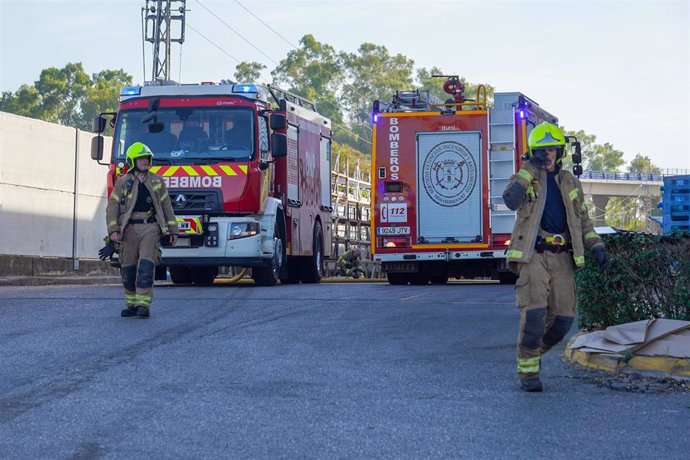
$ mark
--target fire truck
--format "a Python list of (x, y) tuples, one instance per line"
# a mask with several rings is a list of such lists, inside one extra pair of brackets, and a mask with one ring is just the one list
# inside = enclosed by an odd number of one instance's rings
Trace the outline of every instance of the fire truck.
[(372, 257), (381, 263), (390, 284), (445, 284), (449, 278), (491, 277), (507, 284), (516, 280), (506, 266), (506, 251), (516, 214), (503, 204), (502, 193), (510, 177), (519, 169), (521, 157), (527, 150), (527, 138), (532, 128), (543, 121), (557, 123), (557, 118), (543, 109), (533, 100), (518, 92), (494, 93), (493, 108), (488, 107), (485, 88), (481, 85), (474, 100), (465, 100), (463, 85), (456, 76), (445, 76), (444, 90), (452, 96), (445, 101), (431, 97), (427, 91), (397, 91), (389, 103), (374, 101), (372, 119)]
[(133, 142), (144, 142), (154, 153), (151, 171), (163, 177), (178, 221), (180, 237), (175, 247), (163, 247), (158, 274), (166, 266), (174, 283), (212, 284), (222, 266), (250, 267), (256, 285), (274, 285), (279, 281), (283, 283), (319, 283), (324, 269), (324, 258), (331, 254), (331, 192), (330, 188), (331, 121), (317, 112), (314, 104), (303, 98), (269, 85), (266, 89), (257, 84), (241, 84), (225, 81), (219, 83), (181, 84), (167, 82), (122, 88), (118, 112), (101, 114), (95, 119), (91, 156), (99, 162), (103, 159), (104, 139), (102, 135), (109, 120), (114, 129), (113, 142), (107, 177), (108, 197), (118, 176), (126, 172), (125, 152)]

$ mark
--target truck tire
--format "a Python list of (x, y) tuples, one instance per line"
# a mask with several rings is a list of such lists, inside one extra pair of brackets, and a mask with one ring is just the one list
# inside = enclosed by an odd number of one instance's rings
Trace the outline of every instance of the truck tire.
[(430, 280), (430, 276), (426, 273), (422, 271), (419, 271), (419, 272), (412, 274), (410, 278), (410, 284), (413, 285), (426, 285), (428, 284)]
[(445, 275), (432, 275), (430, 278), (430, 282), (433, 284), (447, 284), (449, 277), (447, 274)]
[(409, 281), (409, 274), (405, 273), (387, 273), (387, 277), (389, 284), (394, 285), (406, 285)]
[(284, 239), (280, 231), (278, 224), (276, 224), (274, 231), (274, 236), (273, 240), (274, 246), (274, 255), (271, 261), (271, 266), (267, 267), (256, 267), (252, 269), (252, 277), (256, 286), (273, 286), (277, 284), (286, 259), (286, 249), (284, 243)]
[(172, 282), (175, 284), (189, 284), (192, 282), (191, 275), (190, 267), (182, 266), (169, 266), (169, 270)]
[(218, 273), (218, 267), (214, 266), (203, 266), (201, 267), (193, 267), (191, 270), (191, 278), (192, 282), (196, 285), (204, 286), (208, 286), (213, 285), (215, 279)]
[(303, 283), (319, 283), (323, 275), (323, 266), (324, 262), (323, 257), (323, 234), (321, 224), (317, 221), (314, 228), (313, 241), (313, 247), (312, 249), (313, 255), (306, 258), (302, 267), (300, 267), (300, 278)]
[(506, 271), (502, 271), (498, 273), (500, 284), (515, 284), (517, 280), (517, 275), (513, 274), (512, 272)]

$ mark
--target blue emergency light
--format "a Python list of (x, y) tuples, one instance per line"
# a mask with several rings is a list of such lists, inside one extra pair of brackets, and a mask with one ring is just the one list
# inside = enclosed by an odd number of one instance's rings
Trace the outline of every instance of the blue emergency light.
[(138, 87), (126, 87), (122, 88), (120, 95), (121, 96), (140, 95), (141, 91), (141, 87), (137, 86)]
[(244, 84), (240, 85), (237, 84), (233, 85), (233, 92), (242, 93), (258, 93), (258, 89), (256, 85), (252, 84)]

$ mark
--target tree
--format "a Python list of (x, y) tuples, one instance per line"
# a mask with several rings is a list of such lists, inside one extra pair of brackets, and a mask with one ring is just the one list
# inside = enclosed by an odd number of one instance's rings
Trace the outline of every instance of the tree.
[(301, 48), (292, 50), (288, 54), (271, 73), (276, 84), (286, 86), (289, 91), (314, 102), (321, 113), (330, 118), (335, 125), (342, 125), (343, 115), (336, 95), (342, 78), (342, 67), (334, 48), (329, 45), (318, 42), (312, 35), (304, 35), (300, 41)]
[(0, 110), (8, 112), (83, 129), (90, 129), (93, 117), (102, 112), (116, 110), (121, 86), (132, 85), (132, 77), (123, 70), (105, 70), (94, 74), (90, 77), (84, 70), (81, 63), (68, 63), (63, 69), (52, 67), (43, 70), (34, 85), (23, 85), (15, 92), (4, 92), (0, 100)]
[(412, 74), (414, 61), (400, 54), (390, 55), (385, 46), (380, 46), (370, 43), (362, 43), (356, 53), (341, 53), (340, 56), (348, 79), (344, 83), (341, 101), (346, 108), (351, 129), (356, 134), (356, 138), (348, 140), (358, 149), (367, 153), (371, 148), (371, 132), (370, 119), (372, 104), (375, 99), (384, 101), (389, 100), (396, 90), (411, 89), (412, 83)]
[(594, 157), (590, 160), (589, 169), (593, 171), (618, 172), (621, 166), (625, 164), (623, 157), (623, 152), (615, 149), (610, 143), (605, 143), (604, 145), (596, 145), (594, 152)]
[(236, 70), (234, 74), (235, 80), (240, 83), (248, 83), (260, 81), (261, 73), (267, 67), (261, 63), (250, 61), (243, 61), (236, 66)]
[(83, 129), (90, 129), (92, 120), (99, 114), (105, 112), (115, 112), (117, 109), (119, 96), (121, 88), (132, 85), (132, 76), (121, 70), (106, 70), (93, 74), (92, 79), (92, 84), (87, 90), (84, 98), (81, 103), (82, 113), (82, 117), (76, 127)]
[(645, 174), (661, 174), (661, 168), (653, 164), (651, 160), (648, 156), (644, 156), (638, 153), (632, 161), (631, 159), (629, 170), (631, 172)]

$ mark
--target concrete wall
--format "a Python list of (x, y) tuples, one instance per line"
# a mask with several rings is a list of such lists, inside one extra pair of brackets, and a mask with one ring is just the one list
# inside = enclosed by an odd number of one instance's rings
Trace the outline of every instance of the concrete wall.
[[(90, 159), (90, 145), (93, 134), (68, 127), (0, 112), (0, 254), (12, 255), (89, 258), (96, 258), (98, 249), (102, 246), (105, 233), (106, 175), (107, 168)], [(106, 138), (106, 152), (110, 149), (111, 139)]]

